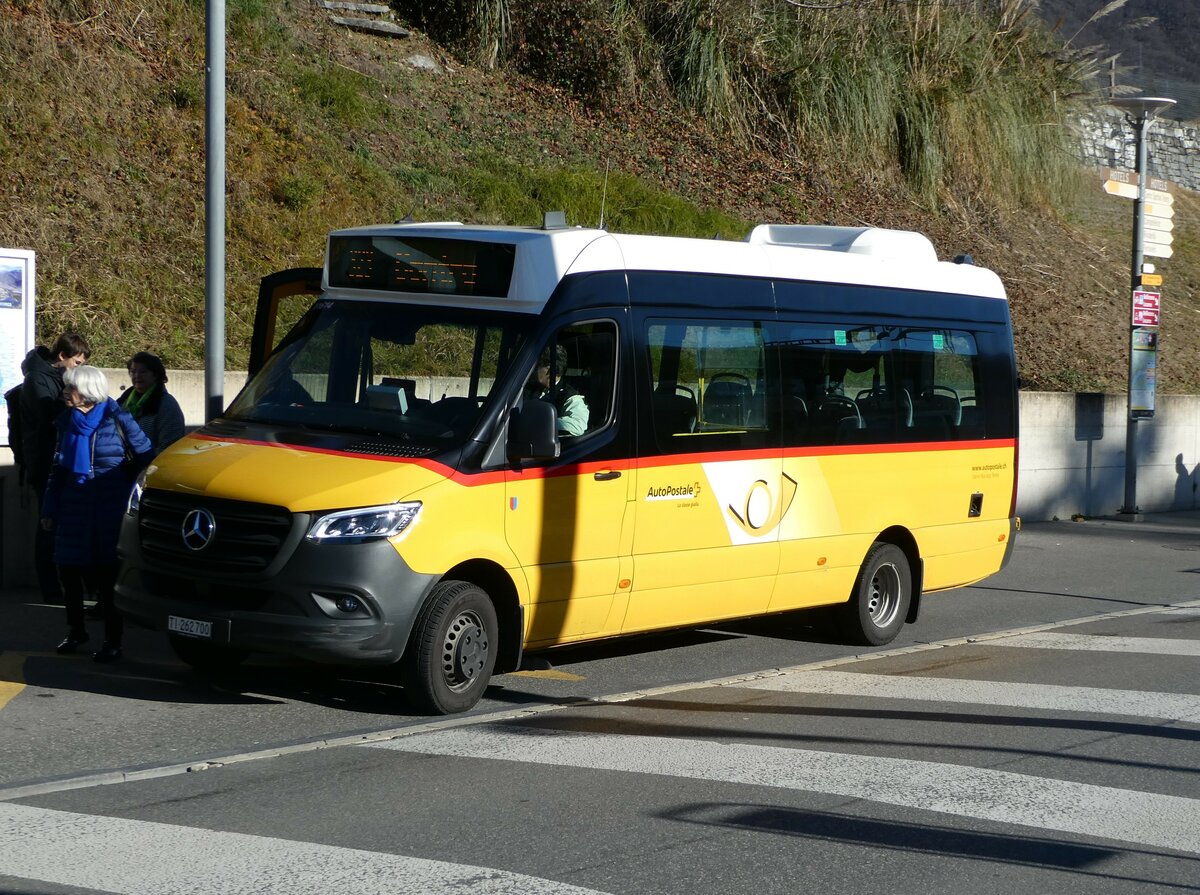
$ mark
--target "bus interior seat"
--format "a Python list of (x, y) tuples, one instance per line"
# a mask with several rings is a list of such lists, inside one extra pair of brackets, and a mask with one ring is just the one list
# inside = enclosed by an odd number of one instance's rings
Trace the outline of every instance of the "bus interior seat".
[(687, 434), (694, 431), (698, 415), (696, 401), (689, 390), (669, 384), (659, 384), (653, 395), (653, 407), (656, 429), (667, 435)]
[(962, 423), (962, 403), (959, 399), (958, 392), (943, 385), (936, 385), (923, 388), (913, 405), (914, 427), (930, 432), (934, 438), (948, 439), (957, 432)]
[(741, 427), (747, 425), (753, 393), (749, 384), (731, 379), (715, 379), (704, 389), (704, 418), (706, 423)]
[(924, 390), (921, 397), (924, 402), (944, 413), (952, 424), (956, 426), (961, 423), (962, 405), (956, 390), (947, 386), (934, 385)]
[(861, 390), (856, 397), (856, 402), (862, 414), (865, 428), (884, 429), (892, 429), (897, 423), (902, 427), (912, 427), (914, 418), (913, 403), (909, 391), (905, 388), (901, 388), (896, 392), (894, 398), (891, 388), (881, 386), (876, 388)]
[(788, 396), (788, 401), (794, 422), (800, 425), (806, 425), (809, 417), (809, 412), (807, 402), (803, 396), (793, 393)]
[[(854, 428), (859, 429), (865, 426), (862, 414), (855, 400), (847, 396), (836, 394), (824, 396), (817, 405), (816, 412), (819, 421), (822, 425), (831, 426), (835, 428)], [(841, 426), (844, 421), (847, 426)]]
[(984, 438), (986, 428), (984, 424), (983, 409), (973, 404), (963, 403), (961, 409), (961, 421), (959, 427), (959, 436), (963, 438)]

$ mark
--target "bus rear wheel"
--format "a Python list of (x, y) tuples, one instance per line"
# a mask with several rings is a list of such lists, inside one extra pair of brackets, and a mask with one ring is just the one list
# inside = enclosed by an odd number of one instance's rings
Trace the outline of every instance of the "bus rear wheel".
[(476, 585), (462, 581), (445, 581), (437, 584), (417, 619), (402, 661), (403, 683), (411, 704), (420, 711), (436, 714), (450, 714), (468, 710), (478, 702), (487, 686), (495, 665), (498, 642), (498, 625), (494, 606), (486, 593)]
[(848, 640), (861, 645), (884, 645), (895, 639), (904, 623), (911, 600), (912, 580), (909, 562), (903, 550), (891, 543), (875, 542), (868, 552), (854, 585), (850, 600), (842, 609), (841, 628)]

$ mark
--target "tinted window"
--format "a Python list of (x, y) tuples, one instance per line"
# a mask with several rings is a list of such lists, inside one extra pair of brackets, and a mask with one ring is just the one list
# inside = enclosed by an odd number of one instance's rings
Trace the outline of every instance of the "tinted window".
[(645, 342), (652, 394), (650, 403), (654, 450), (664, 453), (753, 449), (770, 445), (775, 402), (768, 397), (768, 364), (761, 324), (753, 322), (661, 320), (649, 320)]
[(342, 432), (374, 434), (398, 438), (416, 445), (442, 450), (460, 444), (474, 430), (492, 396), (492, 390), (518, 350), (532, 320), (522, 316), (467, 312), (392, 303), (352, 302), (322, 300), (303, 317), (224, 414), (227, 418)]
[[(782, 323), (772, 329), (772, 345), (779, 354), (785, 444), (793, 446), (937, 441), (1012, 436), (995, 422), (1003, 418), (1004, 395), (1011, 387), (1011, 378), (1001, 370), (987, 377), (977, 338), (970, 331), (916, 326)], [(988, 416), (988, 399), (996, 401), (999, 413)]]
[(558, 330), (550, 341), (542, 347), (534, 369), (528, 375), (524, 388), (524, 399), (543, 399), (554, 404), (557, 412), (559, 437), (581, 439), (605, 428), (612, 422), (615, 405), (615, 393), (617, 362), (617, 328), (611, 320), (574, 323)]

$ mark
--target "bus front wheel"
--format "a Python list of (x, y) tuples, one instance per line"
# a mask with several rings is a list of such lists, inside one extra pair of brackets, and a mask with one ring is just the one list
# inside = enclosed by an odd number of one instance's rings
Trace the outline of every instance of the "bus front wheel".
[(402, 661), (403, 683), (410, 702), (418, 710), (436, 714), (449, 714), (468, 710), (477, 703), (487, 686), (495, 664), (498, 644), (498, 625), (494, 606), (486, 593), (476, 585), (462, 581), (443, 581), (436, 586), (417, 619)]
[(911, 599), (912, 579), (907, 555), (897, 545), (876, 541), (868, 552), (855, 582), (850, 600), (842, 609), (842, 631), (852, 642), (865, 645), (883, 645), (891, 642), (898, 634), (907, 615)]

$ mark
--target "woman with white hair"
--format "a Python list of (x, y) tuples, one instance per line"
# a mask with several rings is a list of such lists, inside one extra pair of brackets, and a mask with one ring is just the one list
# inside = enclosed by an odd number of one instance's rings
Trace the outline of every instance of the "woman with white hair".
[(120, 657), (123, 622), (114, 605), (113, 590), (117, 573), (116, 547), (121, 522), (135, 476), (153, 457), (152, 445), (135, 420), (108, 396), (108, 383), (102, 371), (85, 364), (66, 371), (63, 376), (65, 409), (55, 421), (59, 440), (42, 507), (41, 526), (54, 532), (54, 555), (63, 587), (68, 626), (68, 635), (57, 647), (58, 654), (71, 654), (90, 638), (85, 627), (83, 599), (86, 581), (91, 584), (104, 619), (104, 643), (92, 656), (96, 662), (110, 662)]

